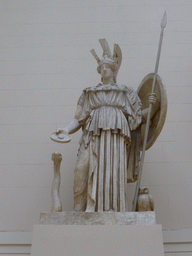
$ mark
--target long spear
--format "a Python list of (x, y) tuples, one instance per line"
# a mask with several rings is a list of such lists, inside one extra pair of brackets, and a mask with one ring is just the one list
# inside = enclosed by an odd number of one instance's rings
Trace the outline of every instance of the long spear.
[[(152, 103), (150, 103), (149, 106), (147, 119), (145, 131), (143, 146), (142, 150), (142, 154), (139, 168), (137, 184), (136, 185), (135, 193), (133, 202), (133, 206), (132, 211), (134, 211), (136, 210), (136, 206), (140, 184), (142, 172), (144, 160), (146, 148), (147, 141), (148, 135), (149, 130), (150, 118), (152, 107)], [(152, 86), (152, 90), (151, 93), (154, 93), (156, 80), (158, 69), (160, 57), (162, 43), (163, 37), (164, 29), (167, 23), (167, 15), (165, 10), (161, 23), (161, 29), (159, 43), (155, 69)]]

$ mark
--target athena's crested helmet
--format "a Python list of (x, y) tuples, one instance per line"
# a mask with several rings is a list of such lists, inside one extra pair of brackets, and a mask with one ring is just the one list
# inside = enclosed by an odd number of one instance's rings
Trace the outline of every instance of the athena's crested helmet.
[(97, 70), (99, 74), (101, 71), (101, 65), (104, 64), (108, 64), (113, 71), (114, 75), (114, 82), (116, 82), (116, 78), (118, 73), (118, 71), (120, 67), (122, 59), (122, 53), (120, 48), (118, 44), (114, 44), (114, 52), (112, 57), (111, 52), (108, 44), (106, 40), (107, 39), (99, 39), (99, 41), (103, 50), (103, 59), (100, 60), (96, 53), (94, 49), (91, 50), (91, 52), (97, 61), (98, 65), (98, 66)]

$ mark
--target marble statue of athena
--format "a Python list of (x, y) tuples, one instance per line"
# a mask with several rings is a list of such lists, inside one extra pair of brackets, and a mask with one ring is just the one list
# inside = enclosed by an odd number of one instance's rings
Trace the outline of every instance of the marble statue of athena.
[[(141, 101), (137, 94), (132, 88), (125, 85), (120, 85), (116, 83), (117, 74), (121, 64), (122, 56), (120, 47), (116, 43), (114, 46), (114, 52), (112, 55), (106, 39), (99, 40), (103, 50), (103, 55), (101, 60), (97, 55), (93, 49), (91, 52), (97, 61), (98, 65), (97, 71), (101, 76), (101, 83), (95, 86), (84, 89), (78, 101), (75, 117), (66, 127), (58, 129), (57, 134), (62, 133), (71, 134), (82, 128), (82, 132), (75, 170), (74, 177), (74, 210), (82, 212), (105, 212), (109, 211), (122, 212), (126, 211), (126, 205), (127, 201), (126, 194), (126, 183), (133, 182), (137, 180), (140, 157), (140, 128), (141, 124), (146, 122), (146, 118), (148, 113), (148, 108), (143, 109)], [(148, 101), (152, 104), (151, 119), (159, 107), (159, 103), (155, 94), (150, 94)]]

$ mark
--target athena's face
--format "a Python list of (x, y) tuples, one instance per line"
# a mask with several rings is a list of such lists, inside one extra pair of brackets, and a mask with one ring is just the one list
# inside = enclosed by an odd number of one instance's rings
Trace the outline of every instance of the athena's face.
[(104, 63), (103, 65), (102, 63), (101, 70), (101, 76), (105, 79), (109, 79), (113, 77), (113, 72), (109, 65), (109, 64)]

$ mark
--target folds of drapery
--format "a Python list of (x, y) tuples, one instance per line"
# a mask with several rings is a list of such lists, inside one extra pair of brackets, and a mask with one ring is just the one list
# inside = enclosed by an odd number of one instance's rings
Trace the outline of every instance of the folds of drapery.
[[(110, 130), (101, 132), (100, 136), (93, 136), (86, 149), (83, 142), (80, 150), (83, 152), (79, 162), (77, 161), (76, 171), (79, 171), (82, 175), (87, 182), (83, 181), (77, 183), (75, 187), (75, 203), (78, 209), (77, 203), (78, 204), (84, 207), (79, 210), (84, 210), (88, 212), (92, 212), (96, 211), (100, 212), (107, 211), (126, 211), (127, 207), (127, 202), (126, 187), (127, 181), (132, 182), (136, 180), (137, 176), (137, 167), (139, 159), (139, 152), (136, 152), (136, 145), (127, 143), (122, 135), (113, 133)], [(89, 156), (88, 160), (84, 159), (85, 166), (82, 165), (82, 155)], [(131, 149), (132, 145), (134, 149)]]
[[(90, 128), (94, 131), (96, 131), (96, 128), (102, 128), (106, 126), (105, 130), (110, 129), (115, 129), (126, 130), (124, 126), (126, 122), (121, 123), (121, 118), (124, 116), (127, 119), (130, 130), (135, 130), (140, 124), (142, 120), (141, 109), (142, 104), (138, 96), (134, 90), (125, 86), (111, 85), (107, 89), (103, 86), (92, 88), (85, 89), (78, 100), (78, 104), (82, 106), (82, 112), (78, 120), (81, 125), (85, 124), (88, 118), (93, 117), (93, 124), (95, 125), (94, 119), (100, 122), (98, 126)], [(116, 116), (116, 120), (113, 119), (113, 116)], [(107, 121), (107, 127), (105, 122), (105, 121)], [(98, 116), (94, 118), (94, 115)], [(123, 117), (122, 121), (124, 121)], [(104, 119), (101, 118), (104, 117)]]
[(98, 211), (126, 211), (127, 207), (126, 188), (126, 182), (134, 182), (137, 178), (140, 155), (140, 146), (138, 128), (142, 120), (141, 113), (141, 103), (135, 92), (131, 89), (124, 86), (119, 86), (115, 85), (107, 88), (101, 86), (97, 88), (90, 88), (84, 91), (78, 102), (82, 107), (82, 112), (78, 122), (83, 126), (83, 134), (80, 143), (80, 147), (75, 172), (74, 190), (75, 210), (91, 212)]
[(91, 140), (89, 146), (86, 150), (89, 150), (90, 158), (88, 179), (87, 188), (87, 202), (86, 211), (89, 212), (97, 211), (100, 212), (113, 210), (114, 211), (126, 211), (126, 201), (125, 194), (126, 190), (127, 172), (126, 160), (127, 156), (127, 148), (126, 150), (127, 145), (124, 140), (124, 137), (119, 134), (112, 133), (109, 129), (108, 131), (102, 131), (100, 136), (96, 136), (94, 140)]

